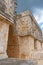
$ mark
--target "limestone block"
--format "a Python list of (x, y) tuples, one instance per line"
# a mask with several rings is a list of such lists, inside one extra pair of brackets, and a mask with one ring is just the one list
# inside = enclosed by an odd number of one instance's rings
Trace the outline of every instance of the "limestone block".
[(35, 40), (37, 41), (35, 42), (37, 50), (41, 50), (41, 42), (39, 40)]
[(4, 53), (0, 54), (0, 59), (3, 59), (8, 58), (7, 53)]
[(24, 36), (25, 35), (29, 35), (30, 32), (32, 32), (32, 28), (31, 19), (29, 16), (25, 16), (21, 18), (19, 18), (16, 22), (16, 29), (18, 33), (18, 35)]
[(16, 6), (15, 8), (16, 4), (15, 5), (16, 1), (17, 0), (1, 0), (0, 3), (0, 9), (3, 13), (7, 13), (8, 15), (13, 16), (15, 12)]
[(39, 65), (43, 65), (43, 60), (37, 60), (38, 64)]
[(29, 59), (29, 55), (30, 51), (34, 50), (34, 38), (30, 36), (24, 36), (19, 38), (20, 42), (19, 40), (20, 45), (19, 43), (19, 50), (20, 48), (19, 53), (21, 54), (21, 58), (24, 58)]
[(43, 49), (43, 42), (42, 44), (42, 51)]
[[(33, 35), (35, 37), (39, 39), (42, 37), (42, 33), (41, 30), (38, 28), (38, 25), (36, 25), (37, 22), (36, 21), (34, 22), (34, 20), (32, 21), (32, 24), (33, 26), (32, 27), (33, 27), (33, 31), (34, 32)], [(35, 22), (36, 22), (36, 23)]]
[(43, 60), (43, 51), (41, 50), (36, 51), (38, 50), (34, 51), (36, 50), (32, 51), (30, 51), (30, 59), (41, 60)]
[(9, 20), (14, 21), (16, 14), (16, 7), (17, 3), (16, 5), (16, 0), (0, 0), (0, 13), (9, 19)]
[(5, 10), (5, 12), (11, 16), (11, 15), (15, 15), (13, 14), (14, 12), (14, 6), (13, 8), (14, 4), (14, 1), (12, 0), (6, 0), (8, 1), (4, 0), (5, 3), (4, 3), (6, 7)]
[(1, 56), (3, 57), (7, 57), (6, 51), (7, 49), (8, 38), (9, 26), (7, 23), (3, 22), (2, 21), (2, 25), (0, 20), (0, 22), (0, 53), (4, 54)]
[(26, 54), (29, 54), (29, 45), (28, 41), (29, 43), (29, 38), (27, 37), (20, 37), (19, 40), (19, 54), (20, 52), (22, 57), (26, 57)]
[(34, 38), (31, 36), (29, 36), (29, 43), (28, 41), (29, 45), (29, 50), (34, 50)]

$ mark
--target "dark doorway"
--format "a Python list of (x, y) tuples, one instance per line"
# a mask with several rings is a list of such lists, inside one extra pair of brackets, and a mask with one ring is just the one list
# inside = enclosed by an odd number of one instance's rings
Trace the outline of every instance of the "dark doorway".
[(19, 52), (18, 48), (19, 50), (18, 46), (19, 47), (16, 41), (17, 41), (16, 36), (14, 32), (14, 30), (13, 26), (11, 26), (9, 27), (9, 31), (8, 42), (7, 53), (9, 58), (17, 58), (19, 53), (18, 50)]

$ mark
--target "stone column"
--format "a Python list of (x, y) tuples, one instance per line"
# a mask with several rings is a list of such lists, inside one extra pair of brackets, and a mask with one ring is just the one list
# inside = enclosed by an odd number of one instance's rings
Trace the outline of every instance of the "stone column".
[(5, 23), (7, 22), (1, 22), (0, 20), (0, 59), (7, 58), (8, 57), (6, 52), (7, 48), (8, 40), (8, 36), (9, 28), (9, 24)]

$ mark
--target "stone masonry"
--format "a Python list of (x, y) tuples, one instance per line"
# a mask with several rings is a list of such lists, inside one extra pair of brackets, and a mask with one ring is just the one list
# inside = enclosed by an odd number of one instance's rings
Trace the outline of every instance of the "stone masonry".
[[(9, 33), (10, 37), (9, 35), (10, 39), (9, 37), (8, 50), (7, 48), (8, 53), (7, 51), (9, 57), (11, 58), (15, 58), (28, 59), (33, 59), (37, 61), (39, 65), (42, 61), (43, 63), (42, 58), (43, 60), (43, 45), (42, 36), (42, 32), (37, 23), (34, 17), (30, 11), (26, 11), (18, 15), (16, 20), (14, 30), (15, 31), (14, 34), (12, 33), (11, 32), (13, 32), (12, 29), (14, 28), (12, 28), (10, 34)], [(11, 41), (12, 41), (12, 42), (11, 43)], [(14, 50), (13, 51), (13, 49), (14, 49)], [(10, 50), (11, 50), (11, 51), (10, 52)]]
[(0, 59), (7, 58), (7, 57), (12, 58), (17, 58), (24, 59), (28, 60), (26, 59), (30, 60), (28, 59), (36, 60), (38, 63), (38, 65), (43, 65), (43, 43), (42, 32), (37, 23), (37, 22), (34, 17), (30, 11), (26, 11), (20, 14), (19, 13), (16, 17), (15, 10), (16, 4), (15, 0), (1, 0), (3, 1), (0, 0)]
[(0, 0), (0, 11), (2, 15), (3, 15), (11, 21), (14, 21), (16, 13), (16, 4), (17, 6), (16, 0)]
[(7, 58), (8, 57), (7, 54), (7, 47), (8, 43), (9, 31), (9, 27), (13, 25), (14, 23), (14, 19), (12, 18), (15, 18), (15, 13), (14, 15), (15, 11), (15, 7), (12, 7), (16, 5), (16, 1), (14, 0), (0, 0), (0, 59)]

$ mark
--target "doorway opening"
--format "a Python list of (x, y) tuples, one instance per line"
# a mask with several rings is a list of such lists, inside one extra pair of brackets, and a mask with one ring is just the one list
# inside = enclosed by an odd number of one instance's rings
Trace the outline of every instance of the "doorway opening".
[(19, 52), (18, 48), (19, 50), (18, 45), (16, 42), (16, 35), (14, 34), (14, 30), (13, 26), (10, 26), (9, 29), (9, 33), (8, 40), (7, 53), (8, 57), (11, 58), (17, 58), (19, 53), (18, 50)]

